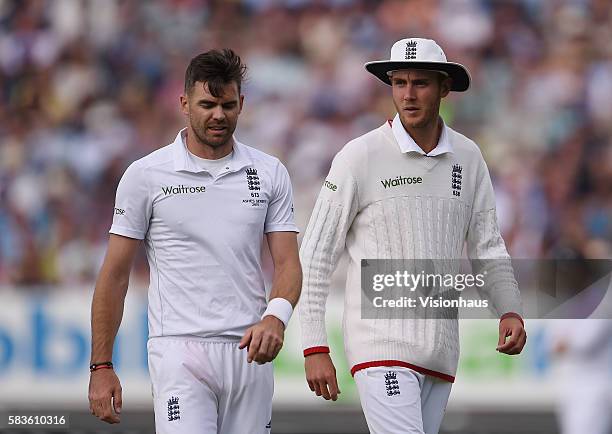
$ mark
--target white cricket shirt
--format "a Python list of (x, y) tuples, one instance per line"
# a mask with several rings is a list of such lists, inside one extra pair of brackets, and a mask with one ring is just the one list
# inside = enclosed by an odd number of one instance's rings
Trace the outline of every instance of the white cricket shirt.
[(221, 158), (215, 160), (211, 160), (202, 158), (190, 153), (190, 157), (205, 171), (209, 173), (213, 177), (218, 177), (222, 173), (227, 170), (229, 166), (228, 164), (233, 158), (233, 150), (229, 154)]
[(426, 156), (431, 157), (454, 152), (449, 137), (449, 133), (446, 125), (440, 117), (442, 124), (442, 130), (436, 147), (427, 153), (420, 147), (408, 133), (403, 126), (400, 119), (399, 114), (396, 114), (391, 124), (392, 132), (398, 144), (399, 148), (402, 153), (413, 152)]
[(279, 231), (299, 232), (294, 223), (291, 183), (287, 171), (279, 160), (235, 140), (233, 157), (227, 161), (227, 167), (214, 177), (198, 164), (187, 149), (184, 140), (185, 130), (181, 130), (174, 142), (132, 163), (125, 172), (117, 189), (113, 223), (109, 233), (144, 240), (150, 269), (150, 281), (148, 301), (149, 336), (195, 335), (200, 337), (231, 340), (242, 337), (246, 329), (259, 321), (267, 304), (261, 264), (261, 252), (264, 233)]

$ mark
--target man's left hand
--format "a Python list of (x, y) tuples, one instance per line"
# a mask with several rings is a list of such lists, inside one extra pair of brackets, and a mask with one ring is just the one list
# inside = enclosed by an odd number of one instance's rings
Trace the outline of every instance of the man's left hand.
[(272, 315), (267, 315), (258, 323), (248, 329), (239, 344), (239, 349), (248, 348), (247, 360), (250, 364), (253, 360), (259, 364), (261, 364), (272, 361), (278, 354), (283, 345), (284, 333), (284, 325), (281, 320)]
[(510, 355), (520, 354), (527, 340), (527, 336), (522, 323), (517, 317), (508, 317), (499, 322), (499, 337), (497, 351)]

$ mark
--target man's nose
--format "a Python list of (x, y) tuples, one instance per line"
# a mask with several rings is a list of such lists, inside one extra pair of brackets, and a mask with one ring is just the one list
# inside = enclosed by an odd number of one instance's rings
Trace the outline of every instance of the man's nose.
[(416, 91), (415, 86), (413, 86), (410, 84), (409, 83), (406, 87), (404, 97), (405, 100), (412, 100), (416, 99)]
[(225, 116), (225, 115), (221, 106), (219, 105), (213, 109), (212, 114), (213, 119), (215, 119), (219, 120), (224, 118)]

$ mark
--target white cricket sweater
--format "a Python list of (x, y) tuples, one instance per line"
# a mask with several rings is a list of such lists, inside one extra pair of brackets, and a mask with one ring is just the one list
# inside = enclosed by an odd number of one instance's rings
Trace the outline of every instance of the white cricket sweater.
[[(361, 259), (460, 259), (466, 242), (468, 257), (474, 259), (508, 259), (506, 268), (500, 272), (498, 260), (495, 265), (497, 278), (487, 297), (499, 315), (522, 316), (520, 296), (506, 247), (498, 229), (493, 188), (486, 165), (477, 144), (446, 126), (442, 135), (449, 146), (445, 153), (427, 156), (417, 152), (403, 152), (394, 135), (390, 122), (348, 143), (336, 156), (318, 198), (302, 242), (300, 253), (304, 279), (299, 309), (304, 353), (329, 352), (325, 322), (325, 305), (330, 287), (331, 276), (345, 247), (349, 256), (344, 306), (343, 330), (345, 350), (353, 375), (357, 370), (373, 366), (403, 366), (453, 382), (459, 355), (458, 325), (456, 319), (361, 319)], [(461, 165), (461, 181), (453, 183), (453, 169)], [(411, 178), (414, 182), (397, 182), (392, 185), (387, 181), (398, 177)]]

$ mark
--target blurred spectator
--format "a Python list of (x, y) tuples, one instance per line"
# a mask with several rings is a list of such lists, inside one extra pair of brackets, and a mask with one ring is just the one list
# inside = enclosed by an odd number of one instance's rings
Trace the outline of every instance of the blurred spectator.
[(612, 320), (567, 320), (557, 322), (553, 329), (552, 348), (561, 363), (558, 383), (560, 387), (558, 395), (557, 414), (561, 429), (561, 434), (609, 434), (612, 428)]
[[(362, 66), (367, 59), (388, 57), (383, 51), (393, 41), (406, 36), (433, 37), (448, 48), (448, 56), (468, 65), (474, 77), (473, 90), (463, 99), (446, 99), (442, 111), (448, 124), (474, 138), (482, 146), (498, 192), (500, 223), (511, 254), (522, 258), (553, 257), (603, 258), (612, 255), (612, 50), (612, 3), (605, 0), (512, 1), (422, 0), (269, 0), (265, 1), (159, 0), (144, 2), (113, 0), (0, 1), (0, 284), (40, 285), (51, 284), (90, 285), (100, 263), (112, 214), (114, 189), (125, 167), (133, 160), (170, 142), (182, 121), (178, 104), (185, 66), (192, 56), (211, 48), (229, 46), (238, 51), (250, 67), (243, 120), (237, 137), (281, 158), (287, 164), (294, 183), (298, 224), (303, 228), (332, 157), (348, 139), (375, 127), (393, 115), (386, 87), (369, 78)], [(147, 283), (146, 261), (141, 258), (136, 265), (139, 283)]]

